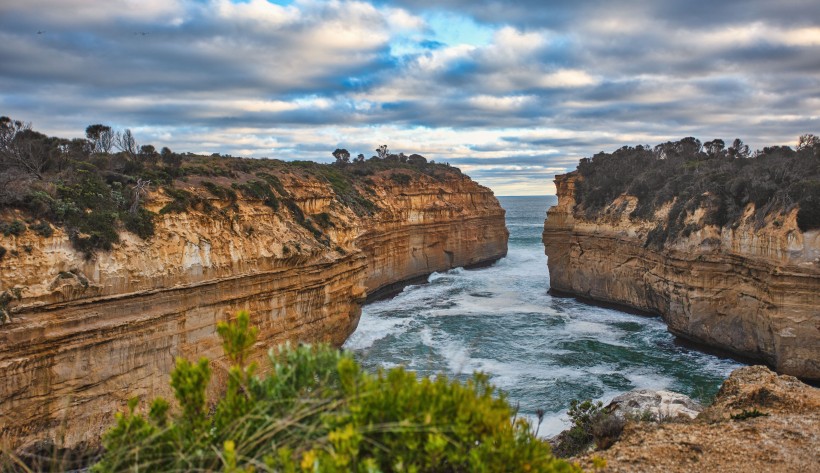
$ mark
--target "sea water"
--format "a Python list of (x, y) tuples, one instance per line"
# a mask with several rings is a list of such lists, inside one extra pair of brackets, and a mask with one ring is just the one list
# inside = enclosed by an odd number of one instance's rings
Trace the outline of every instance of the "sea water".
[(508, 256), (489, 267), (472, 270), (458, 269), (430, 275), (426, 284), (408, 286), (393, 298), (365, 305), (358, 328), (345, 345), (368, 370), (401, 365), (424, 376), (439, 375), (465, 379), (475, 371), (487, 372), (492, 383), (505, 392), (512, 405), (518, 405), (520, 414), (532, 418), (539, 407), (547, 412), (540, 430), (541, 436), (552, 436), (568, 426), (566, 412), (572, 399), (610, 400), (616, 395), (638, 388), (673, 390), (702, 401), (709, 401), (731, 370), (742, 366), (737, 362), (681, 346), (660, 319), (587, 304), (571, 298), (554, 297), (548, 294), (549, 276), (541, 236), (546, 209), (557, 201), (554, 196), (544, 197), (500, 197), (510, 235)]

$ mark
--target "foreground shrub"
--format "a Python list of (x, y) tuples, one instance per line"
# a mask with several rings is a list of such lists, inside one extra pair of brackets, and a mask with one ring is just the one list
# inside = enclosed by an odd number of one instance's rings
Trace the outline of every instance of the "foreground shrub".
[(568, 413), (573, 426), (559, 435), (554, 442), (554, 453), (560, 457), (570, 457), (585, 452), (593, 446), (598, 449), (606, 449), (613, 445), (619, 438), (625, 425), (625, 420), (604, 408), (601, 401), (594, 402), (590, 400), (579, 401), (572, 399)]
[(117, 415), (117, 423), (104, 437), (105, 453), (93, 471), (183, 471), (372, 472), (484, 472), (509, 471), (558, 472), (580, 471), (576, 467), (551, 455), (548, 445), (534, 436), (525, 420), (512, 421), (510, 404), (489, 383), (485, 375), (477, 374), (466, 383), (441, 378), (420, 378), (400, 368), (370, 374), (363, 372), (350, 354), (322, 345), (293, 347), (287, 344), (269, 353), (271, 365), (267, 376), (256, 376), (257, 364), (247, 362), (257, 332), (248, 326), (248, 313), (240, 313), (235, 323), (219, 325), (218, 330), (231, 365), (226, 392), (210, 410), (204, 394), (212, 373), (206, 358), (194, 363), (179, 358), (171, 383), (180, 408), (173, 413), (169, 402), (159, 398), (153, 402), (147, 415), (136, 414), (137, 400), (130, 401), (128, 413)]

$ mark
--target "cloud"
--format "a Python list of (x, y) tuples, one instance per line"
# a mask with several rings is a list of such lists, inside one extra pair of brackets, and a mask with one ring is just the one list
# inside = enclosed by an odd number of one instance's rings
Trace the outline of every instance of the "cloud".
[(378, 144), (462, 166), (478, 179), (506, 193), (538, 194), (550, 189), (552, 174), (572, 169), (579, 158), (625, 145), (650, 144), (691, 135), (706, 139), (739, 137), (754, 147), (793, 143), (799, 133), (820, 132), (820, 25), (820, 4), (811, 0), (693, 2), (620, 0), (613, 2), (417, 0), (380, 1), (298, 0), (281, 5), (264, 0), (116, 0), (102, 3), (79, 0), (34, 0), (2, 4), (0, 13), (0, 113), (33, 122), (35, 129), (63, 136), (80, 136), (89, 123), (102, 122), (134, 130), (142, 141), (183, 151), (228, 153), (238, 155), (330, 160), (329, 151), (340, 146), (370, 155)]

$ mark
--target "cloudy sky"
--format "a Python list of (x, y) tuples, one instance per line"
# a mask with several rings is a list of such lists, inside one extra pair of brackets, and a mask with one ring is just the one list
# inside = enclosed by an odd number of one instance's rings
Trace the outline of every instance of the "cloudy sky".
[(437, 0), (362, 1), (170, 0), (5, 0), (0, 7), (0, 114), (31, 122), (36, 130), (65, 137), (82, 136), (87, 125), (98, 122), (133, 130), (139, 141), (182, 151), (329, 161), (337, 146), (370, 156), (378, 145), (456, 165), (501, 195), (553, 194), (552, 175), (574, 168), (578, 158), (625, 145), (652, 144), (683, 137), (742, 139), (754, 149), (772, 144), (794, 145), (799, 133), (820, 133), (820, 3), (816, 0), (561, 1)]

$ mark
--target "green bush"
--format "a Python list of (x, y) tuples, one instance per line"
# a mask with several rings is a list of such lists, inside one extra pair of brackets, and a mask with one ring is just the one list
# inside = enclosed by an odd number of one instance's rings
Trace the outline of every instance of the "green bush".
[(0, 222), (0, 232), (2, 232), (4, 236), (19, 236), (23, 234), (26, 229), (26, 225), (22, 222), (16, 219), (10, 222)]
[(411, 182), (411, 178), (408, 174), (395, 172), (390, 175), (390, 179), (394, 182), (400, 185), (406, 185)]
[(570, 457), (582, 453), (594, 445), (597, 449), (605, 449), (610, 447), (620, 436), (625, 425), (625, 420), (609, 412), (603, 406), (602, 402), (572, 400), (568, 412), (572, 425), (569, 429), (559, 434), (554, 442), (553, 448), (556, 455), (560, 457)]
[(128, 212), (121, 213), (121, 218), (126, 229), (135, 234), (144, 240), (148, 239), (154, 235), (155, 229), (154, 218), (155, 214), (141, 207), (134, 213)]
[(155, 399), (146, 415), (136, 414), (137, 400), (130, 401), (127, 413), (117, 415), (117, 423), (104, 437), (105, 452), (92, 471), (159, 471), (384, 472), (495, 472), (499, 471), (576, 472), (580, 469), (551, 455), (548, 445), (535, 437), (524, 420), (512, 422), (510, 405), (489, 383), (486, 376), (478, 374), (464, 384), (441, 376), (434, 379), (421, 378), (400, 368), (369, 374), (362, 371), (351, 355), (323, 345), (291, 347), (285, 344), (269, 354), (271, 364), (268, 375), (258, 377), (256, 363), (248, 363), (257, 332), (249, 327), (248, 313), (240, 313), (235, 323), (219, 325), (218, 329), (230, 366), (226, 391), (211, 410), (204, 395), (212, 372), (206, 359), (193, 363), (179, 358), (171, 381), (180, 409), (172, 413), (169, 401)]
[(51, 237), (54, 232), (52, 226), (48, 222), (44, 221), (37, 221), (39, 222), (29, 225), (29, 228), (37, 234), (45, 238)]

